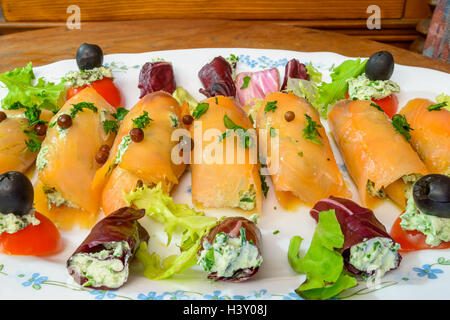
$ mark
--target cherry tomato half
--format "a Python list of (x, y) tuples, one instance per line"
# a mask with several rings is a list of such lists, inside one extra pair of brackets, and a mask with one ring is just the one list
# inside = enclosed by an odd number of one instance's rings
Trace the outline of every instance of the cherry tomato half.
[(392, 94), (382, 99), (376, 100), (377, 99), (372, 99), (372, 101), (380, 106), (388, 116), (390, 118), (391, 118), (397, 113), (398, 105), (398, 99), (396, 95)]
[(60, 234), (56, 226), (48, 218), (37, 212), (35, 212), (35, 216), (40, 222), (40, 224), (35, 226), (31, 224), (25, 228), (15, 233), (11, 234), (5, 232), (0, 235), (0, 252), (10, 255), (29, 255), (38, 256), (47, 255), (58, 252), (62, 248), (62, 244)]
[[(391, 118), (396, 114), (398, 107), (398, 99), (396, 95), (392, 94), (382, 99), (372, 99), (373, 102), (380, 106), (383, 110), (388, 116), (390, 118)], [(346, 93), (345, 95), (346, 99), (348, 99), (350, 94)]]
[(109, 104), (116, 108), (123, 106), (123, 100), (122, 95), (120, 91), (114, 83), (112, 78), (105, 78), (93, 82), (89, 85), (84, 85), (86, 86), (76, 88), (70, 87), (67, 92), (67, 100), (74, 96), (82, 90), (88, 86), (94, 88), (101, 96), (107, 100)]
[(426, 236), (422, 233), (418, 231), (412, 230), (411, 231), (403, 229), (400, 224), (401, 220), (400, 215), (395, 222), (391, 230), (390, 234), (395, 241), (401, 246), (401, 251), (412, 251), (430, 249), (443, 249), (450, 248), (450, 242), (442, 242), (438, 246), (430, 247), (426, 242)]

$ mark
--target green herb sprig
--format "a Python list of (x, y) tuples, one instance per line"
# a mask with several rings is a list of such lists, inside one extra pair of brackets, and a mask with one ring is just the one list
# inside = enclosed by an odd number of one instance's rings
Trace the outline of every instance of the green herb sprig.
[(277, 101), (269, 101), (271, 102), (267, 102), (264, 108), (265, 113), (266, 113), (270, 111), (275, 112), (275, 111), (277, 107)]
[(264, 197), (267, 197), (267, 192), (268, 194), (269, 187), (266, 182), (266, 177), (260, 173), (261, 185), (261, 187)]
[(128, 114), (129, 110), (126, 109), (122, 107), (118, 107), (120, 108), (117, 108), (116, 113), (113, 114), (113, 116), (116, 120), (121, 121), (124, 119), (127, 114)]
[(81, 102), (77, 104), (72, 104), (73, 107), (70, 110), (70, 115), (73, 120), (74, 118), (78, 112), (82, 112), (86, 109), (92, 110), (95, 113), (99, 112), (98, 111), (97, 107), (95, 107), (93, 103), (83, 102)]
[(239, 88), (242, 89), (246, 89), (248, 86), (250, 82), (251, 78), (250, 76), (245, 76), (243, 79), (243, 83), (241, 87)]
[[(202, 115), (206, 113), (209, 108), (209, 104), (207, 103), (199, 103), (192, 114), (192, 115), (195, 119), (199, 119)], [(217, 105), (217, 100), (216, 103)]]
[(407, 121), (406, 117), (403, 115), (397, 114), (392, 117), (392, 124), (397, 132), (403, 135), (408, 142), (411, 140), (411, 135), (409, 131), (413, 130), (413, 129)]
[(322, 126), (311, 119), (311, 117), (307, 114), (305, 114), (306, 122), (304, 129), (302, 131), (302, 137), (305, 139), (309, 140), (314, 143), (319, 145), (323, 145), (319, 138), (321, 136), (317, 128), (321, 128)]
[[(251, 145), (252, 141), (251, 137), (247, 135), (246, 134), (248, 130), (247, 130), (242, 127), (237, 125), (226, 115), (224, 115), (224, 124), (226, 128), (231, 130), (238, 134), (244, 147), (247, 148)], [(224, 139), (228, 136), (229, 132), (228, 130), (227, 132), (223, 133), (220, 139)]]
[(427, 109), (429, 111), (440, 111), (442, 108), (447, 106), (447, 102), (443, 102), (441, 103), (440, 103), (428, 106)]
[(144, 111), (142, 115), (134, 119), (133, 120), (133, 128), (138, 128), (143, 129), (147, 127), (153, 119), (150, 118), (147, 111)]
[(23, 128), (22, 126), (22, 131), (28, 136), (28, 140), (25, 141), (27, 147), (30, 152), (36, 152), (40, 150), (42, 144), (38, 137), (36, 132), (34, 131), (36, 130), (27, 130), (25, 126)]
[(106, 136), (107, 135), (111, 133), (117, 133), (118, 131), (119, 126), (117, 121), (115, 120), (107, 120), (103, 121), (103, 128), (105, 132)]

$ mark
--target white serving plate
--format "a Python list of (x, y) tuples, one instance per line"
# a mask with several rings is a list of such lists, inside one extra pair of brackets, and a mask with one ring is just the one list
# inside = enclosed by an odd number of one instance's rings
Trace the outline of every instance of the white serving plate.
[[(304, 280), (304, 276), (296, 273), (291, 269), (287, 260), (287, 250), (291, 236), (298, 235), (305, 239), (300, 249), (304, 252), (309, 246), (316, 224), (309, 214), (309, 207), (302, 206), (294, 213), (285, 211), (277, 204), (270, 179), (266, 179), (270, 188), (268, 195), (264, 200), (262, 217), (257, 221), (263, 236), (263, 263), (258, 274), (249, 281), (241, 283), (226, 283), (208, 281), (198, 266), (168, 280), (153, 281), (146, 278), (140, 273), (138, 262), (132, 263), (129, 281), (117, 291), (103, 291), (81, 288), (69, 277), (65, 265), (67, 259), (90, 231), (76, 229), (62, 233), (65, 247), (59, 254), (43, 258), (0, 255), (0, 299), (147, 299), (151, 300), (174, 299), (301, 299), (293, 292)], [(285, 63), (294, 57), (305, 63), (310, 62), (324, 74), (324, 81), (329, 81), (329, 68), (349, 58), (331, 52), (303, 52), (234, 48), (163, 51), (134, 54), (113, 54), (105, 56), (104, 62), (113, 68), (116, 83), (124, 94), (129, 109), (138, 101), (139, 91), (137, 87), (140, 68), (144, 63), (160, 57), (173, 64), (177, 85), (182, 86), (200, 101), (204, 97), (197, 91), (201, 86), (197, 74), (201, 67), (217, 55), (227, 57), (232, 53), (240, 57), (236, 72), (259, 70), (276, 66), (283, 78)], [(340, 298), (353, 299), (450, 299), (450, 249), (444, 250), (427, 250), (405, 254), (399, 268), (387, 274), (377, 288), (367, 288), (363, 283), (342, 293)], [(439, 93), (447, 92), (450, 79), (449, 74), (424, 68), (396, 65), (392, 79), (400, 84), (399, 105), (403, 106), (410, 98), (420, 97), (434, 99)], [(51, 81), (57, 81), (69, 71), (78, 69), (73, 58), (34, 68), (37, 78), (42, 76)], [(164, 248), (165, 236), (161, 227), (145, 216), (141, 221), (151, 234), (149, 249), (159, 251), (163, 257), (171, 253), (174, 248)], [(374, 210), (377, 217), (389, 230), (400, 211), (388, 200)], [(192, 205), (190, 191), (190, 172), (186, 171), (173, 194), (176, 202)], [(337, 162), (354, 195), (354, 200), (359, 201), (356, 189), (350, 179), (334, 142), (330, 139)], [(205, 214), (217, 216), (237, 214), (230, 210), (206, 210)], [(0, 98), (6, 94), (6, 89), (0, 87)], [(322, 121), (328, 133), (327, 121)], [(275, 229), (281, 231), (274, 236)]]

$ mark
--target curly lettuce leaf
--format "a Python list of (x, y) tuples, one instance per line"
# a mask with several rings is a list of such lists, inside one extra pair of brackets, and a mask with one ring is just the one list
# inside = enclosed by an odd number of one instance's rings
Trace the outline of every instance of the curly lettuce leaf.
[(298, 236), (293, 237), (290, 242), (288, 253), (288, 260), (291, 266), (296, 272), (306, 274), (306, 280), (296, 290), (297, 294), (306, 299), (322, 300), (331, 298), (346, 289), (355, 286), (357, 283), (355, 278), (345, 273), (343, 258), (339, 250), (344, 245), (344, 237), (337, 219), (334, 210), (323, 211), (319, 215), (319, 221), (314, 234), (310, 247), (304, 257), (299, 257), (299, 251), (300, 245), (303, 239)]
[(304, 98), (311, 102), (312, 103), (315, 101), (317, 93), (317, 85), (313, 81), (301, 79), (291, 78), (287, 81), (286, 91), (291, 92), (295, 95), (299, 97)]
[(312, 62), (310, 62), (306, 67), (307, 73), (309, 77), (310, 81), (315, 82), (313, 83), (318, 83), (322, 82), (322, 73), (312, 65)]
[(175, 204), (172, 197), (162, 191), (160, 183), (156, 187), (152, 188), (145, 186), (125, 195), (124, 198), (127, 203), (139, 209), (145, 209), (146, 215), (165, 226), (164, 230), (168, 237), (168, 246), (170, 243), (174, 232), (182, 232), (182, 236), (180, 250), (180, 254), (167, 257), (163, 260), (155, 253), (148, 253), (146, 245), (141, 245), (136, 255), (144, 266), (144, 275), (152, 280), (166, 279), (191, 267), (196, 264), (196, 256), (201, 244), (200, 242), (203, 236), (213, 227), (217, 224), (217, 218), (205, 216), (203, 212), (198, 212), (190, 208), (184, 204)]
[(175, 90), (172, 94), (172, 95), (177, 102), (181, 105), (185, 102), (189, 103), (188, 104), (188, 107), (191, 114), (193, 113), (198, 104), (198, 102), (187, 90), (182, 87), (178, 86)]
[(445, 103), (445, 104), (444, 108), (449, 111), (450, 111), (450, 96), (443, 93), (436, 97), (436, 101), (439, 105), (441, 103)]
[(0, 80), (8, 89), (8, 93), (5, 98), (2, 99), (2, 107), (5, 109), (10, 109), (19, 104), (30, 107), (35, 106), (40, 109), (47, 109), (55, 112), (63, 102), (64, 95), (66, 88), (64, 81), (61, 81), (58, 85), (51, 82), (46, 82), (43, 78), (39, 78), (36, 84), (33, 85), (33, 80), (35, 80), (35, 76), (32, 68), (32, 64), (30, 61), (25, 67), (21, 67), (0, 74)]
[(348, 89), (348, 84), (347, 80), (354, 78), (364, 73), (367, 60), (363, 61), (359, 58), (355, 60), (347, 60), (338, 66), (334, 68), (332, 73), (330, 76), (333, 82), (329, 83), (322, 82), (318, 87), (316, 98), (312, 103), (313, 105), (319, 112), (323, 118), (327, 118), (328, 110), (330, 106), (339, 100), (344, 99)]

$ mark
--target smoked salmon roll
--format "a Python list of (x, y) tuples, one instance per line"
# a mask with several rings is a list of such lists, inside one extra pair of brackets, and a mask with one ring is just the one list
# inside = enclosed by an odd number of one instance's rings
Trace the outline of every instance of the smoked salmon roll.
[[(107, 215), (125, 206), (127, 202), (123, 201), (123, 194), (133, 191), (138, 185), (143, 184), (150, 186), (154, 186), (160, 183), (164, 192), (169, 193), (173, 187), (178, 184), (179, 178), (187, 167), (185, 162), (176, 163), (172, 159), (172, 150), (177, 150), (178, 140), (172, 138), (174, 131), (186, 127), (182, 120), (183, 116), (189, 114), (187, 104), (180, 105), (171, 95), (162, 91), (158, 91), (146, 95), (130, 110), (123, 120), (114, 143), (111, 149), (108, 160), (96, 173), (93, 185), (94, 192), (100, 192), (103, 211)], [(190, 133), (186, 130), (186, 136)]]
[(367, 207), (374, 207), (377, 198), (384, 198), (388, 197), (402, 208), (406, 206), (406, 193), (409, 185), (428, 172), (427, 168), (402, 134), (395, 128), (393, 123), (382, 110), (378, 109), (376, 105), (369, 101), (349, 100), (344, 100), (335, 104), (329, 114), (328, 120), (331, 130), (343, 156), (346, 165), (351, 176), (357, 187), (362, 205)]
[[(38, 154), (38, 150), (34, 150), (33, 146), (28, 146), (30, 138), (25, 131), (32, 132), (33, 128), (29, 128), (29, 121), (25, 115), (25, 109), (19, 109), (15, 110), (10, 110), (0, 111), (4, 116), (0, 115), (0, 174), (9, 171), (18, 171), (24, 173), (32, 166), (35, 161)], [(47, 110), (42, 110), (40, 116), (40, 120), (49, 121), (53, 114)], [(36, 135), (36, 139), (40, 142), (44, 137)]]
[(63, 229), (69, 229), (76, 225), (85, 228), (91, 227), (96, 221), (99, 210), (99, 194), (91, 191), (91, 187), (96, 171), (100, 168), (100, 164), (96, 161), (96, 156), (102, 146), (110, 147), (114, 140), (115, 134), (114, 130), (106, 130), (106, 121), (114, 121), (115, 109), (100, 95), (93, 88), (86, 88), (67, 101), (58, 112), (50, 121), (46, 137), (43, 142), (36, 163), (38, 174), (35, 186), (35, 194), (36, 210), (47, 216)]
[(254, 213), (261, 214), (261, 204), (262, 200), (261, 181), (257, 156), (256, 136), (250, 120), (243, 109), (236, 104), (232, 98), (221, 96), (215, 96), (207, 99), (198, 104), (192, 115), (196, 120), (191, 127), (191, 136), (194, 140), (194, 148), (191, 154), (192, 198), (195, 205), (206, 208), (234, 208), (249, 214)]
[[(261, 163), (265, 162), (270, 170), (278, 202), (285, 208), (289, 209), (300, 203), (312, 205), (323, 198), (331, 196), (350, 197), (351, 193), (348, 189), (336, 163), (326, 132), (321, 124), (318, 112), (313, 108), (307, 100), (290, 93), (277, 92), (267, 95), (258, 110), (256, 122), (259, 134)], [(265, 128), (267, 134), (263, 137), (262, 133)], [(278, 148), (274, 144), (278, 137)]]
[(429, 100), (420, 98), (411, 100), (401, 109), (399, 113), (405, 116), (408, 122), (413, 129), (410, 133), (411, 137), (410, 143), (419, 156), (425, 164), (431, 173), (436, 173), (450, 175), (450, 112)]

